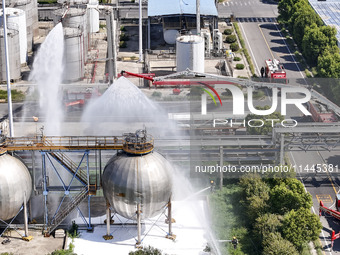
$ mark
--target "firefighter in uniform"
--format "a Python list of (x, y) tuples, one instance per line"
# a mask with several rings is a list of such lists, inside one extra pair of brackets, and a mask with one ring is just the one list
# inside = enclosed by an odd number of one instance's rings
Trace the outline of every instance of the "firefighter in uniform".
[(238, 241), (236, 237), (234, 236), (231, 242), (233, 245), (234, 249), (236, 249), (238, 244)]

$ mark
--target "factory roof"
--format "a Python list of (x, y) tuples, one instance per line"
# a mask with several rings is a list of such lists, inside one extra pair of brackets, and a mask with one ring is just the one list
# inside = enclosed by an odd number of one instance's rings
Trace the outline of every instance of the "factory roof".
[(309, 2), (314, 9), (326, 25), (334, 26), (337, 30), (337, 34), (336, 36), (339, 43), (340, 41), (340, 14), (339, 16), (340, 10), (340, 0), (331, 0), (323, 1), (313, 0), (309, 0)]
[[(148, 0), (148, 17), (157, 16), (179, 15), (188, 14), (192, 14), (190, 15), (196, 14), (196, 0)], [(200, 14), (204, 16), (218, 16), (218, 14), (215, 3), (215, 0), (200, 0)]]

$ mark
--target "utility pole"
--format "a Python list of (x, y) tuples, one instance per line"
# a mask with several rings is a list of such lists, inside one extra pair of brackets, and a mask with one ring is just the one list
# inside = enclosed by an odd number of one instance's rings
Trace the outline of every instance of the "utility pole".
[(9, 58), (8, 52), (7, 35), (7, 27), (6, 8), (5, 4), (6, 6), (5, 0), (2, 0), (3, 18), (4, 39), (5, 53), (6, 73), (7, 88), (8, 104), (8, 109), (9, 129), (9, 136), (12, 137), (14, 136), (13, 122), (12, 107), (11, 89), (10, 78)]
[(143, 60), (143, 56), (142, 39), (143, 35), (142, 34), (142, 0), (139, 0), (139, 62), (142, 62)]
[(201, 32), (200, 31), (200, 0), (196, 0), (196, 23), (197, 35), (199, 36)]

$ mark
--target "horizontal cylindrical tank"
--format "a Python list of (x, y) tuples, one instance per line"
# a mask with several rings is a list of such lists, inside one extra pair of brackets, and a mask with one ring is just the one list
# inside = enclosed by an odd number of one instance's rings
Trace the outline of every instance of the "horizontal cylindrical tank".
[[(13, 8), (6, 8), (6, 14), (8, 27), (12, 26), (13, 25), (18, 28), (17, 29), (19, 33), (20, 54), (20, 60), (21, 64), (25, 64), (26, 63), (27, 53), (27, 35), (26, 20), (26, 16), (24, 11), (19, 9)], [(2, 25), (3, 21), (2, 13), (3, 15), (3, 13), (1, 8), (0, 13), (0, 25)]]
[[(7, 29), (7, 43), (8, 47), (9, 63), (10, 75), (10, 79), (16, 80), (20, 79), (21, 75), (21, 71), (20, 70), (21, 66), (20, 61), (20, 53), (19, 36), (19, 32), (16, 30), (11, 29)], [(4, 36), (4, 32), (3, 28), (0, 28), (0, 82), (6, 81), (6, 70), (5, 53)]]
[(88, 6), (87, 4), (89, 19), (89, 32), (93, 33), (99, 31), (99, 12), (98, 8), (99, 2), (98, 0), (90, 0)]
[(28, 201), (31, 195), (32, 189), (32, 180), (27, 168), (19, 159), (14, 157), (7, 154), (2, 154), (0, 157), (0, 219), (7, 220), (12, 218), (16, 216), (24, 202), (24, 197), (26, 192), (26, 202)]
[(179, 31), (177, 30), (175, 30), (163, 29), (163, 35), (164, 39), (167, 44), (174, 44), (176, 43), (176, 39), (179, 35)]
[(84, 41), (81, 29), (74, 28), (64, 27), (65, 51), (65, 56), (64, 54), (66, 64), (65, 69), (65, 75), (64, 79), (68, 81), (75, 81), (84, 78), (84, 63), (85, 63), (83, 51), (84, 51)]
[(11, 1), (11, 6), (12, 6), (18, 9), (25, 11), (26, 20), (27, 40), (27, 51), (31, 53), (33, 46), (33, 38), (39, 36), (38, 15), (37, 0), (13, 0), (15, 1)]
[(141, 156), (132, 156), (124, 153), (113, 157), (107, 164), (104, 170), (102, 178), (102, 183), (104, 195), (107, 200), (116, 213), (128, 219), (136, 219), (137, 203), (141, 203), (142, 218), (149, 218), (159, 214), (169, 201), (172, 190), (172, 183), (171, 174), (172, 168), (169, 162), (163, 156), (156, 152), (154, 152)]
[(176, 60), (177, 72), (183, 71), (188, 68), (193, 71), (200, 72), (204, 73), (204, 40), (201, 36), (193, 35), (185, 35), (177, 38), (176, 43)]

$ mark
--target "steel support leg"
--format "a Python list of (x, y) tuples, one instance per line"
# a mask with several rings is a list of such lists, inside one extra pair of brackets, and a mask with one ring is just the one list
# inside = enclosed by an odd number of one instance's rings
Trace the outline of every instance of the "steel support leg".
[(45, 160), (45, 156), (46, 156), (45, 152), (41, 152), (42, 156), (42, 165), (43, 183), (43, 187), (44, 205), (44, 233), (45, 235), (48, 234), (48, 230), (47, 227), (49, 222), (48, 221), (48, 214), (47, 201), (48, 197), (47, 182), (46, 164)]

